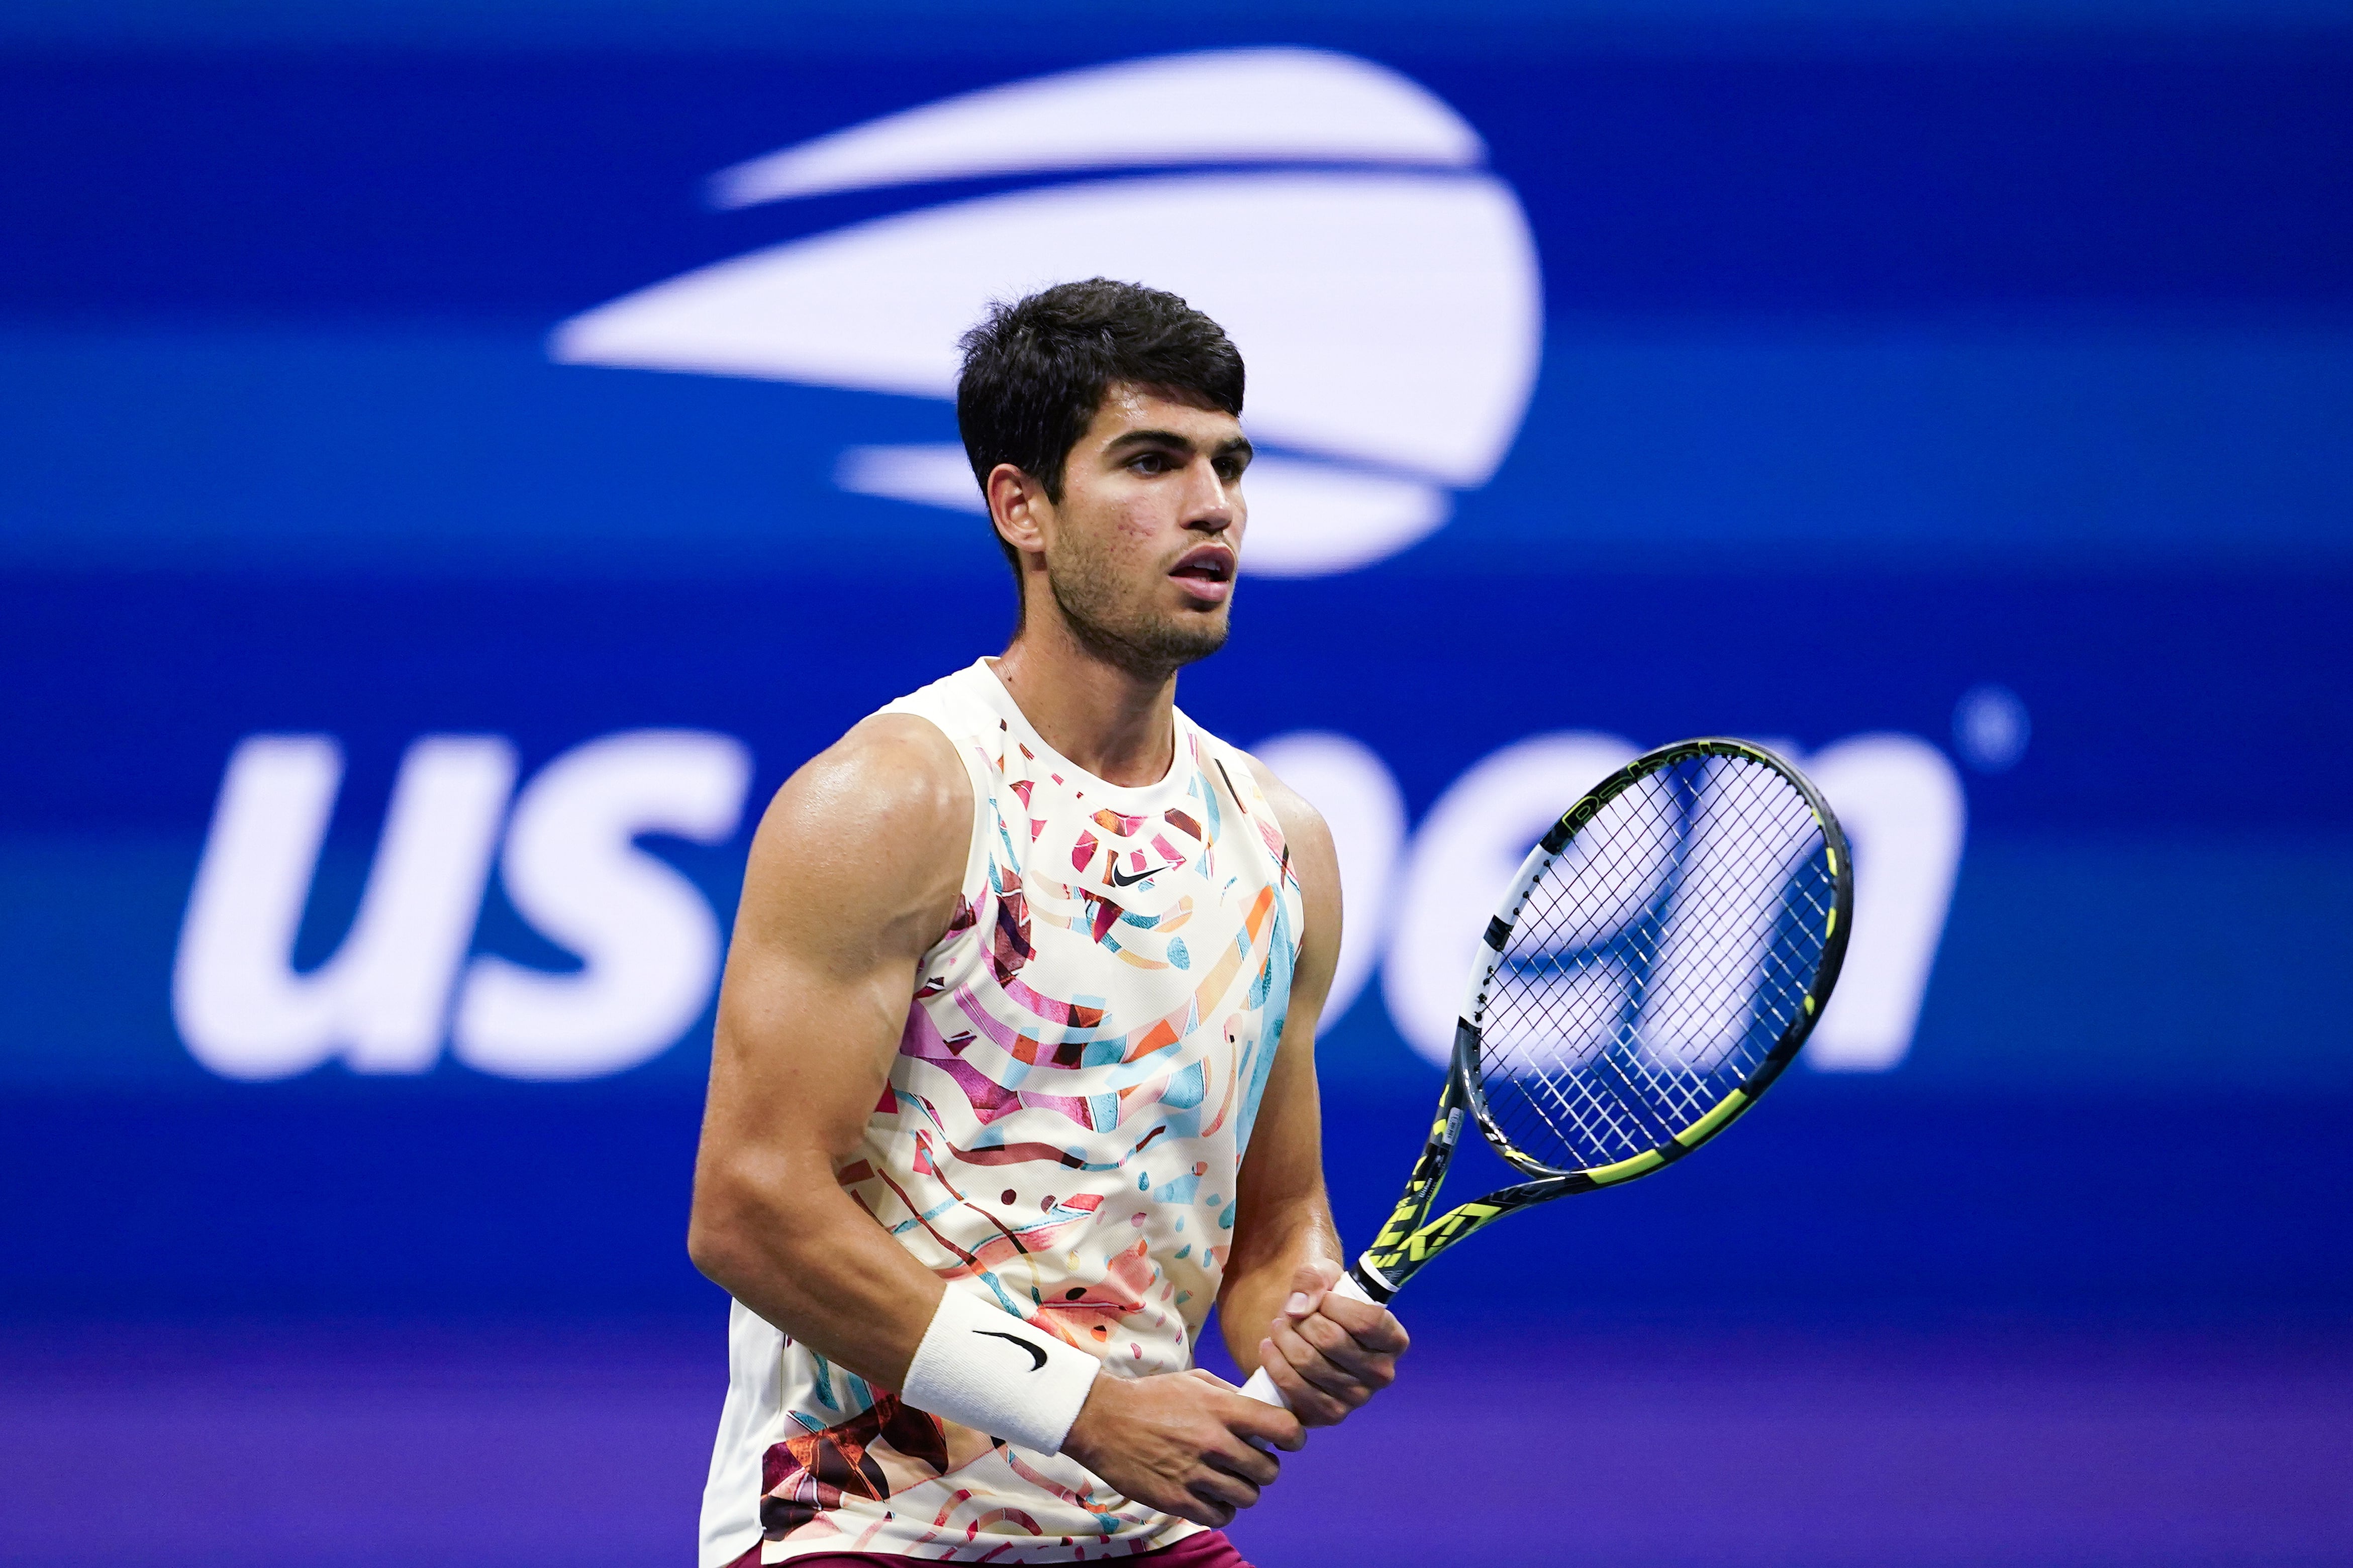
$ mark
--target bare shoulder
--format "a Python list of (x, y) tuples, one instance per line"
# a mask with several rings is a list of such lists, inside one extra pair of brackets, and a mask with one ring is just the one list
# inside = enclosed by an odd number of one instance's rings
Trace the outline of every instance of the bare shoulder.
[(1304, 1001), (1310, 1019), (1319, 1011), (1337, 964), (1343, 928), (1343, 903), (1337, 855), (1328, 826), (1319, 810), (1259, 759), (1244, 752), (1244, 756), (1279, 822), (1301, 889), (1303, 921), (1299, 976), (1293, 989), (1294, 1005)]
[(1341, 892), (1337, 855), (1328, 826), (1319, 810), (1259, 759), (1244, 752), (1245, 758), (1275, 814), (1301, 884), (1311, 940), (1328, 937), (1335, 943), (1341, 912)]
[(1275, 815), (1296, 860), (1337, 866), (1329, 827), (1322, 815), (1314, 805), (1286, 784), (1268, 764), (1248, 752), (1242, 752)]
[(967, 857), (974, 805), (971, 783), (948, 738), (933, 724), (914, 715), (885, 713), (868, 718), (793, 774), (773, 797), (755, 836), (746, 876), (743, 917), (763, 924), (817, 925), (848, 937), (881, 924), (927, 926), (935, 910), (943, 926), (951, 913)]
[(770, 809), (794, 816), (811, 816), (846, 831), (874, 830), (921, 834), (928, 827), (954, 825), (959, 831), (969, 819), (973, 795), (969, 779), (948, 738), (934, 724), (910, 713), (881, 713), (868, 718), (799, 769), (781, 788)]

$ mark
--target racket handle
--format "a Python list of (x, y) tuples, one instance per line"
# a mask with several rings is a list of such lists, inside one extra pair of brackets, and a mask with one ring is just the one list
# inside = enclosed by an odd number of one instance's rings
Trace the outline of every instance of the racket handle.
[[(1240, 1392), (1247, 1396), (1279, 1407), (1289, 1408), (1284, 1395), (1262, 1365), (1245, 1384)], [(1372, 1304), (1378, 1304), (1350, 1274), (1343, 1274), (1337, 1283), (1330, 1289), (1331, 1293)]]

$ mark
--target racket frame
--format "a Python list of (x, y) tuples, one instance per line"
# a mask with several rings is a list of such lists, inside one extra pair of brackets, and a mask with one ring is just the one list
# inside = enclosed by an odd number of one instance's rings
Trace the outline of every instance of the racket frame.
[[(1644, 753), (1596, 785), (1558, 818), (1524, 861), (1483, 934), (1457, 1025), (1451, 1065), (1430, 1133), (1390, 1218), (1349, 1272), (1373, 1300), (1384, 1302), (1437, 1253), (1508, 1214), (1551, 1199), (1622, 1183), (1660, 1170), (1712, 1140), (1751, 1107), (1794, 1058), (1818, 1020), (1838, 978), (1852, 927), (1852, 875), (1850, 848), (1837, 817), (1801, 771), (1766, 747), (1724, 736), (1682, 741)], [(1686, 759), (1715, 756), (1737, 758), (1769, 766), (1792, 784), (1809, 807), (1826, 842), (1833, 890), (1821, 961), (1796, 1016), (1758, 1066), (1708, 1111), (1661, 1147), (1599, 1167), (1564, 1171), (1543, 1163), (1514, 1147), (1488, 1110), (1477, 1074), (1485, 1001), (1527, 895), (1579, 832), (1604, 806), (1644, 777)], [(1457, 1205), (1434, 1220), (1430, 1219), (1468, 1115), (1500, 1157), (1531, 1180)]]

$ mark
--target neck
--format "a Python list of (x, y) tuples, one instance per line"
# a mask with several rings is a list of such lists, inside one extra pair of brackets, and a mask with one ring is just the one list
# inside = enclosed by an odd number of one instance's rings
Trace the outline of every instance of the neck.
[(1126, 787), (1156, 784), (1166, 776), (1174, 761), (1173, 702), (1176, 673), (1136, 671), (1113, 664), (1085, 646), (1058, 616), (1033, 616), (995, 664), (997, 673), (1038, 734), (1066, 759), (1106, 782)]

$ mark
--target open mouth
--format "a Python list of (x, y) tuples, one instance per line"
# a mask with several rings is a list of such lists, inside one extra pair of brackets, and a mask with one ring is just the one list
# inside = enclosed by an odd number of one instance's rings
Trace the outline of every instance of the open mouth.
[(1235, 574), (1236, 559), (1231, 548), (1219, 544), (1196, 546), (1184, 554), (1171, 570), (1170, 575), (1214, 595), (1230, 583)]

